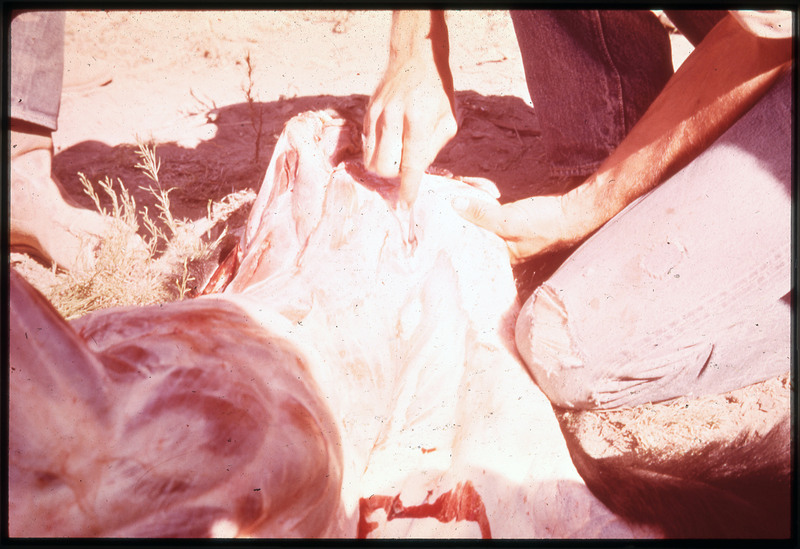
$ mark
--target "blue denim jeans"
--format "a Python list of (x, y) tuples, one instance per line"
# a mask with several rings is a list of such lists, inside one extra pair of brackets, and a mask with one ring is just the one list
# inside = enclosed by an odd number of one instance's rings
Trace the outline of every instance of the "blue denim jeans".
[[(510, 12), (520, 48), (530, 94), (540, 125), (551, 174), (557, 177), (590, 175), (597, 169), (641, 117), (673, 73), (670, 41), (667, 31), (651, 11), (600, 10), (533, 10)], [(726, 11), (670, 12), (680, 24), (680, 30), (697, 42), (725, 15)]]
[(555, 405), (580, 409), (605, 409), (662, 401), (681, 396), (698, 396), (722, 393), (789, 372), (791, 351), (792, 195), (792, 77), (787, 72), (757, 104), (688, 166), (615, 216), (583, 244), (525, 303), (517, 321), (516, 344), (535, 380)]
[(61, 97), (64, 57), (64, 34), (65, 14), (61, 11), (25, 11), (13, 14), (10, 26), (10, 66), (9, 113), (11, 118), (41, 126), (50, 130), (56, 130)]

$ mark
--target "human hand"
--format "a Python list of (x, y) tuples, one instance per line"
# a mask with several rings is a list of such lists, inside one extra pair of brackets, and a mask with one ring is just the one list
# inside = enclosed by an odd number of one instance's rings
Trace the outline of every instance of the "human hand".
[(399, 200), (407, 209), (414, 203), (423, 173), (457, 131), (452, 77), (448, 62), (449, 48), (446, 27), (443, 14), (423, 12), (400, 12), (393, 15), (389, 63), (383, 77), (371, 99), (364, 119), (364, 163), (366, 168), (383, 177), (400, 177)]
[(500, 236), (507, 243), (512, 264), (517, 264), (528, 258), (544, 253), (563, 249), (579, 241), (581, 237), (576, 236), (565, 212), (563, 196), (536, 196), (503, 205), (461, 196), (452, 200), (452, 207), (465, 219)]

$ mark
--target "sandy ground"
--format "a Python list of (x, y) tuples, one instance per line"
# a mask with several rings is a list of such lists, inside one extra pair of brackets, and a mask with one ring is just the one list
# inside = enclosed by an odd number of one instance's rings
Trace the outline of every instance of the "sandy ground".
[[(151, 183), (137, 165), (136, 143), (157, 144), (162, 185), (176, 189), (170, 195), (174, 216), (195, 221), (206, 213), (209, 201), (218, 201), (232, 192), (259, 188), (274, 145), (286, 120), (303, 110), (331, 108), (360, 121), (368, 97), (378, 83), (386, 61), (391, 14), (385, 11), (109, 11), (68, 12), (66, 19), (65, 56), (65, 85), (55, 144), (54, 172), (73, 200), (88, 208), (93, 205), (80, 186), (79, 171), (94, 183), (108, 176), (122, 181), (140, 206), (154, 212), (153, 196), (140, 188)], [(503, 202), (557, 189), (547, 175), (540, 138), (510, 17), (504, 11), (455, 11), (449, 13), (451, 60), (460, 111), (460, 132), (435, 162), (456, 175), (488, 177), (499, 186)], [(53, 276), (27, 257), (15, 253), (11, 261), (40, 289), (52, 282)], [(682, 36), (672, 34), (676, 68), (692, 48)], [(525, 278), (537, 283), (562, 259), (557, 257)], [(244, 211), (230, 219), (228, 229), (234, 236), (246, 217)]]
[[(175, 189), (170, 195), (173, 215), (195, 221), (206, 214), (209, 203), (241, 190), (258, 190), (281, 128), (293, 115), (306, 110), (331, 108), (360, 122), (368, 97), (380, 80), (388, 50), (390, 11), (282, 11), (218, 11), (151, 12), (109, 11), (67, 12), (66, 23), (64, 88), (58, 130), (54, 134), (55, 156), (53, 170), (72, 199), (87, 208), (93, 205), (80, 186), (79, 171), (94, 183), (108, 176), (125, 184), (140, 207), (155, 212), (154, 197), (141, 188), (151, 183), (138, 167), (137, 142), (156, 144), (161, 164), (160, 178), (164, 187)], [(530, 180), (545, 179), (541, 145), (511, 22), (507, 12), (452, 12), (449, 23), (452, 49), (451, 64), (459, 97), (461, 133), (442, 153), (436, 163), (457, 175), (487, 176), (503, 188), (506, 201), (524, 196)], [(56, 279), (47, 269), (21, 254), (12, 254), (12, 264), (39, 288), (45, 290)], [(246, 217), (246, 207), (227, 222), (229, 232), (236, 236)]]
[[(165, 186), (176, 188), (171, 197), (175, 216), (195, 220), (206, 213), (209, 200), (218, 201), (234, 191), (259, 188), (274, 145), (287, 119), (304, 110), (330, 108), (359, 121), (384, 68), (391, 15), (387, 12), (316, 11), (312, 12), (147, 12), (93, 11), (67, 13), (65, 87), (55, 144), (54, 171), (74, 200), (89, 208), (92, 202), (82, 193), (78, 171), (94, 182), (108, 176), (121, 179), (141, 205), (153, 209), (153, 198), (139, 187), (150, 182), (137, 167), (136, 142), (155, 142), (162, 163), (161, 178)], [(504, 202), (547, 189), (548, 184), (536, 117), (528, 95), (520, 55), (507, 12), (472, 11), (451, 13), (451, 60), (461, 113), (461, 129), (456, 139), (444, 150), (435, 163), (457, 175), (486, 177), (498, 183)], [(40, 285), (49, 272), (23, 255), (13, 254), (11, 263)], [(682, 37), (673, 35), (676, 67), (692, 49)], [(770, 393), (781, 409), (789, 402), (786, 378)], [(244, 221), (246, 210), (229, 221), (234, 234)], [(86, 77), (103, 77), (85, 87)], [(248, 54), (252, 73), (248, 80)]]
[[(105, 70), (114, 79), (107, 85), (64, 96), (58, 131), (54, 136), (56, 151), (55, 172), (69, 189), (79, 189), (75, 172), (82, 171), (91, 179), (107, 175), (121, 178), (130, 188), (146, 183), (133, 167), (132, 145), (139, 140), (157, 142), (166, 185), (177, 187), (173, 202), (189, 218), (205, 210), (205, 202), (243, 188), (258, 189), (276, 140), (285, 122), (299, 111), (330, 107), (360, 119), (368, 95), (373, 91), (383, 70), (387, 50), (390, 19), (389, 12), (263, 12), (71, 12), (67, 19), (67, 84), (72, 70), (77, 74)], [(516, 42), (508, 15), (502, 12), (454, 13), (451, 23), (453, 50), (452, 64), (458, 89), (464, 90), (465, 130), (462, 141), (485, 151), (476, 162), (466, 163), (457, 142), (443, 155), (439, 162), (462, 175), (489, 175), (510, 171), (508, 153), (520, 158), (515, 128), (523, 133), (535, 126)], [(538, 153), (538, 141), (532, 138), (521, 151), (531, 157)], [(257, 119), (263, 120), (260, 149), (256, 158)], [(492, 145), (498, 133), (508, 138), (509, 146)], [(248, 80), (246, 59), (249, 53), (253, 84)], [(253, 109), (247, 103), (247, 87), (256, 103)], [(475, 109), (481, 116), (478, 125), (472, 120)], [(516, 172), (506, 180), (518, 179)]]

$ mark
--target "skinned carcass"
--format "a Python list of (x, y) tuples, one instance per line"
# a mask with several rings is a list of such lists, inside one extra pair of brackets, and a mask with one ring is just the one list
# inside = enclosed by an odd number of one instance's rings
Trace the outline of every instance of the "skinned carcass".
[(239, 246), (210, 283), (215, 292), (191, 301), (97, 312), (67, 325), (21, 280), (12, 276), (10, 455), (10, 531), (11, 535), (435, 537), (636, 537), (657, 535), (652, 529), (631, 525), (613, 514), (589, 492), (572, 463), (551, 406), (524, 369), (512, 339), (519, 303), (505, 245), (498, 237), (464, 221), (449, 207), (452, 197), (467, 195), (488, 199), (491, 185), (475, 186), (448, 177), (426, 174), (410, 216), (396, 209), (396, 184), (367, 173), (359, 161), (360, 127), (326, 113), (308, 113), (291, 120), (280, 138)]
[(217, 535), (324, 536), (338, 509), (341, 478), (341, 450), (335, 424), (308, 372), (307, 363), (312, 359), (285, 339), (277, 338), (234, 305), (220, 300), (195, 300), (162, 307), (125, 308), (85, 317), (78, 335), (33, 288), (12, 271), (10, 298), (9, 528), (10, 536), (195, 537)]

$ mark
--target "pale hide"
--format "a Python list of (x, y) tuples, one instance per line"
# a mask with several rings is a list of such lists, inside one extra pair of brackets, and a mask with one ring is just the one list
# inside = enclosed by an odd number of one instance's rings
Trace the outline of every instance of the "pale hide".
[(525, 371), (512, 340), (519, 305), (506, 247), (499, 238), (462, 220), (449, 205), (453, 196), (468, 195), (493, 200), (489, 182), (478, 185), (426, 173), (411, 217), (395, 209), (396, 183), (367, 174), (359, 161), (360, 127), (326, 113), (305, 113), (290, 121), (278, 142), (240, 245), (212, 284), (223, 292), (157, 307), (117, 309), (90, 314), (68, 326), (20, 279), (11, 280), (10, 534), (15, 535), (183, 536), (478, 537), (546, 538), (649, 537), (658, 532), (624, 522), (590, 494), (573, 465), (550, 404)]

